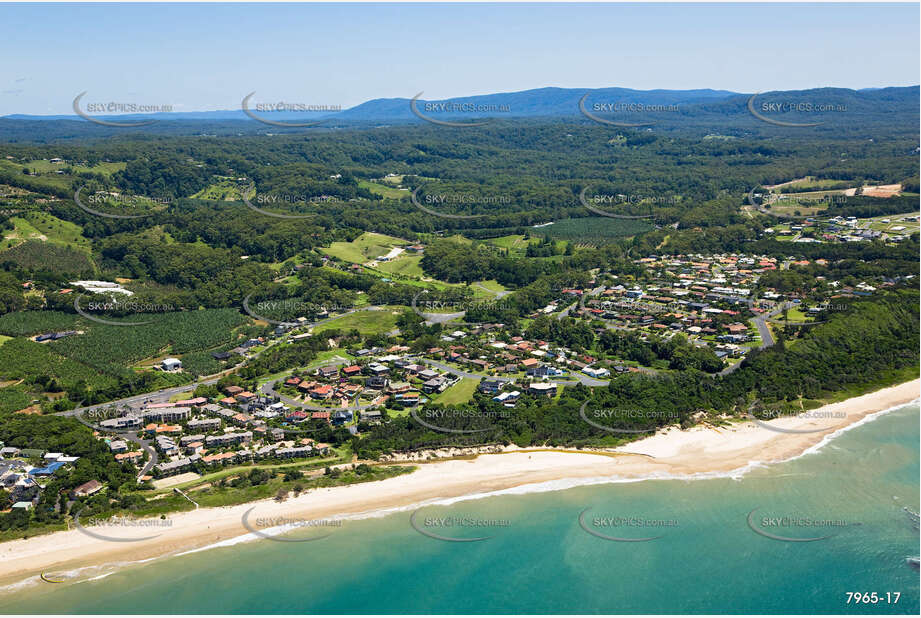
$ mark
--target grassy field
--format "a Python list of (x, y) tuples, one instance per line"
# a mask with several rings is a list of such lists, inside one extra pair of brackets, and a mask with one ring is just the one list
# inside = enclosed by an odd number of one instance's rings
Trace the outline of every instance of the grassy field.
[(445, 404), (457, 404), (464, 403), (470, 400), (475, 392), (480, 380), (471, 378), (464, 378), (454, 385), (447, 389), (434, 399), (434, 403)]
[(405, 189), (399, 189), (389, 186), (364, 180), (358, 180), (358, 186), (367, 189), (371, 192), (386, 198), (400, 200), (398, 199), (407, 198), (411, 193)]
[(0, 251), (19, 245), (29, 239), (34, 239), (41, 240), (41, 233), (27, 221), (20, 217), (12, 217), (10, 220), (14, 227), (12, 231), (7, 232), (0, 243)]
[[(902, 218), (911, 216), (918, 217), (921, 213), (915, 212), (913, 213), (905, 213), (893, 215), (887, 215), (876, 217), (869, 219), (860, 219), (861, 225), (869, 221), (869, 228), (875, 230), (891, 234), (913, 234), (919, 232), (919, 221), (901, 221)], [(904, 230), (893, 231), (893, 227), (904, 226)], [(885, 218), (889, 223), (882, 222)]]
[[(334, 349), (317, 352), (316, 356), (305, 369), (309, 371), (331, 363), (345, 360), (351, 362), (356, 358), (343, 349), (335, 348)], [(283, 375), (291, 372), (287, 370), (280, 373)]]
[(818, 179), (813, 176), (806, 176), (806, 177), (773, 186), (774, 189), (787, 188), (797, 188), (805, 190), (817, 190), (835, 188), (839, 188), (846, 184), (850, 187), (854, 184), (848, 181), (827, 179)]
[(487, 240), (487, 243), (500, 248), (517, 249), (524, 251), (528, 245), (536, 242), (540, 242), (540, 238), (532, 237), (526, 241), (524, 235), (509, 235)]
[(381, 234), (366, 232), (351, 242), (333, 242), (329, 248), (318, 249), (320, 252), (348, 262), (363, 263), (385, 254), (392, 248), (407, 245), (407, 241), (397, 238)]
[(0, 335), (0, 346), (1, 346), (8, 341), (14, 338), (9, 336), (4, 335)]
[(212, 184), (189, 197), (196, 199), (209, 200), (216, 201), (239, 201), (243, 198), (236, 182), (231, 180), (224, 180)]
[(786, 312), (786, 316), (784, 313), (779, 314), (770, 320), (773, 322), (782, 324), (786, 321), (790, 322), (799, 323), (808, 321), (812, 319), (799, 309), (795, 308), (791, 308)]
[(400, 311), (393, 308), (385, 308), (380, 311), (359, 311), (327, 322), (316, 327), (314, 332), (330, 329), (340, 329), (347, 330), (356, 329), (364, 335), (371, 334), (386, 333), (396, 328), (396, 316), (393, 311)]
[(649, 222), (638, 219), (622, 219), (598, 216), (573, 219), (566, 219), (538, 229), (535, 233), (546, 234), (552, 237), (586, 244), (603, 243), (609, 239), (630, 236), (653, 229)]
[(484, 240), (485, 243), (502, 249), (508, 249), (510, 255), (514, 257), (521, 257), (525, 255), (525, 252), (529, 244), (541, 243), (541, 236), (533, 236), (529, 239), (525, 239), (524, 235), (509, 235), (507, 236)]
[(388, 273), (420, 278), (424, 275), (423, 271), (419, 264), (422, 258), (421, 255), (403, 255), (392, 261), (379, 263), (376, 268), (381, 271)]
[(801, 200), (794, 197), (787, 197), (769, 205), (768, 210), (775, 213), (781, 214), (802, 216), (813, 215), (827, 210), (829, 203), (816, 198), (810, 198)]
[(37, 176), (31, 176), (30, 180), (36, 184), (51, 188), (69, 190), (76, 176), (66, 173), (56, 173), (67, 168), (76, 173), (89, 172), (110, 175), (114, 172), (125, 167), (126, 163), (101, 163), (93, 167), (73, 166), (66, 164), (53, 164), (49, 161), (35, 160), (23, 164), (5, 159), (0, 159), (0, 170), (4, 170), (18, 175), (22, 174), (24, 169), (37, 174)]
[(0, 244), (0, 251), (13, 247), (29, 239), (38, 240), (68, 246), (88, 253), (90, 249), (90, 241), (82, 236), (82, 228), (75, 224), (57, 218), (49, 214), (41, 212), (32, 212), (20, 217), (12, 217), (11, 221), (14, 226), (14, 231), (8, 232)]
[(68, 167), (78, 173), (94, 173), (106, 175), (110, 175), (126, 168), (126, 162), (102, 162), (93, 166), (72, 165), (71, 163), (52, 163), (47, 160), (31, 160), (24, 164), (20, 164), (21, 167), (25, 167), (33, 171), (40, 173), (54, 172)]
[(507, 291), (507, 288), (493, 279), (494, 280), (487, 280), (476, 282), (476, 285), (489, 290), (496, 293), (501, 292)]

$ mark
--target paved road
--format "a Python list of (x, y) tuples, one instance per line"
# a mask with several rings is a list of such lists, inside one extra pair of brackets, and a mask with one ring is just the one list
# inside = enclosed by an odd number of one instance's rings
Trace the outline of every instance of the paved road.
[[(115, 432), (117, 437), (122, 439), (140, 444), (142, 448), (148, 455), (148, 460), (138, 474), (137, 477), (139, 479), (148, 473), (158, 462), (158, 454), (149, 440), (142, 439), (136, 431), (126, 431), (124, 432)], [(75, 416), (76, 420), (92, 429), (105, 432), (111, 431), (100, 427), (86, 420), (80, 415), (73, 414), (76, 410), (68, 411), (67, 416)], [(101, 406), (92, 406), (81, 410), (86, 410), (93, 409)], [(106, 406), (109, 404), (102, 404)]]
[[(758, 349), (763, 349), (775, 345), (775, 340), (767, 321), (782, 312), (787, 308), (795, 307), (795, 303), (785, 303), (775, 308), (769, 312), (758, 316), (753, 319), (754, 323), (759, 332), (761, 339)], [(719, 371), (717, 375), (725, 376), (735, 371), (742, 365), (741, 361)], [(750, 305), (753, 304), (750, 300)]]
[[(291, 398), (275, 390), (275, 386), (277, 382), (285, 378), (283, 376), (265, 383), (259, 387), (260, 392), (267, 395), (276, 397), (284, 403), (294, 408), (301, 407), (308, 410), (319, 411), (360, 411), (373, 407), (377, 404), (352, 405), (345, 407), (331, 407), (315, 406), (311, 404)], [(345, 359), (340, 359), (323, 364), (326, 366), (339, 366), (352, 362)]]
[(566, 317), (568, 317), (571, 311), (575, 308), (579, 306), (579, 302), (576, 301), (561, 311), (557, 314), (557, 320), (561, 320)]
[[(416, 314), (425, 319), (427, 325), (431, 325), (437, 323), (445, 323), (455, 319), (465, 317), (466, 311), (447, 313), (424, 312), (418, 308), (417, 303), (419, 296), (426, 294), (428, 290), (422, 290), (412, 299), (410, 307)], [(458, 326), (462, 325), (460, 322)]]
[[(54, 413), (59, 416), (74, 417), (80, 422), (95, 430), (113, 433), (118, 437), (137, 443), (148, 453), (149, 457), (147, 462), (138, 474), (138, 478), (148, 473), (158, 462), (158, 454), (150, 441), (141, 438), (137, 432), (113, 432), (97, 426), (83, 418), (84, 412), (104, 407), (135, 407), (150, 402), (167, 401), (173, 396), (193, 390), (202, 385), (209, 385), (217, 383), (221, 376), (196, 381), (183, 385), (135, 395), (120, 399), (88, 406), (81, 406), (67, 411)], [(378, 311), (382, 309), (379, 305), (355, 309), (323, 320), (306, 325), (311, 329), (328, 322), (359, 311)], [(314, 408), (298, 402), (294, 405), (307, 407), (318, 410), (332, 410), (332, 408)], [(363, 409), (370, 406), (359, 406), (340, 409), (347, 410)], [(281, 339), (266, 346), (264, 353), (283, 339)], [(294, 401), (277, 394), (285, 402)], [(274, 394), (274, 389), (267, 390), (259, 389)], [(240, 363), (234, 369), (239, 367), (244, 363)], [(273, 381), (270, 386), (275, 386)]]
[(781, 313), (786, 309), (796, 306), (795, 303), (784, 303), (773, 309), (768, 313), (760, 315), (753, 319), (758, 330), (762, 340), (759, 349), (763, 349), (774, 345), (775, 341), (767, 322), (771, 318)]
[(452, 320), (465, 317), (466, 311), (455, 312), (453, 313), (432, 313), (419, 311), (418, 314), (425, 318), (426, 324), (431, 325), (438, 323), (446, 323)]
[(380, 306), (369, 306), (367, 307), (363, 307), (352, 309), (343, 313), (315, 322), (307, 324), (308, 329), (315, 329), (316, 327), (352, 314), (362, 311), (380, 311), (384, 308)]
[[(470, 372), (465, 370), (455, 368), (443, 363), (426, 359), (418, 359), (423, 363), (437, 368), (462, 378), (495, 380), (506, 383), (515, 381), (516, 378), (494, 376)], [(607, 380), (601, 380), (593, 378), (577, 373), (571, 373), (577, 380), (551, 379), (558, 384), (569, 385), (573, 385), (581, 383), (587, 386), (605, 386), (610, 382)]]
[(475, 286), (493, 295), (496, 299), (500, 299), (512, 293), (512, 290), (498, 291), (491, 290), (478, 282), (473, 284)]
[(202, 380), (176, 387), (171, 387), (146, 393), (140, 394), (117, 400), (72, 409), (67, 411), (54, 413), (57, 415), (64, 416), (75, 416), (80, 415), (86, 411), (106, 406), (125, 407), (135, 406), (156, 400), (166, 400), (175, 395), (193, 390), (200, 385), (204, 385), (215, 384), (219, 380), (218, 376), (204, 380)]
[[(416, 306), (416, 300), (424, 291), (414, 297), (411, 307), (415, 313), (426, 319), (426, 324), (431, 325), (437, 323), (443, 324), (466, 316), (466, 311), (447, 313), (424, 312)], [(479, 283), (471, 284), (492, 295), (494, 299), (498, 300), (512, 293), (513, 292), (508, 290), (499, 292), (491, 290)], [(458, 322), (457, 326), (465, 325), (468, 323)]]
[[(200, 385), (209, 385), (217, 383), (222, 376), (218, 376), (196, 381), (180, 386), (166, 388), (151, 392), (134, 395), (121, 399), (89, 406), (80, 407), (67, 411), (54, 413), (63, 416), (76, 416), (88, 410), (106, 406), (126, 407), (124, 406), (136, 406), (144, 403), (158, 401), (165, 401), (174, 396), (185, 392), (192, 391)], [(305, 325), (310, 329), (339, 318), (361, 311), (379, 311), (383, 308), (379, 306), (370, 306), (351, 310), (347, 312)], [(265, 352), (282, 341), (282, 337), (265, 347), (260, 354)], [(237, 369), (245, 363), (240, 363), (232, 369)], [(252, 358), (258, 358), (258, 354)]]
[[(761, 339), (758, 349), (763, 349), (775, 345), (775, 340), (769, 326), (767, 325), (767, 321), (778, 314), (783, 312), (784, 308), (791, 308), (795, 306), (795, 303), (785, 303), (765, 314), (760, 315), (754, 318), (754, 323), (759, 332)], [(719, 371), (717, 375), (725, 376), (735, 371), (742, 365), (741, 361)], [(750, 300), (750, 305), (754, 304)]]

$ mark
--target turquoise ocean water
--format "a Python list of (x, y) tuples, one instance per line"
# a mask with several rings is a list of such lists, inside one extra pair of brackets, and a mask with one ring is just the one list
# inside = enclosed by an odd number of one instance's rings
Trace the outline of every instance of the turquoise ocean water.
[[(345, 522), (339, 527), (291, 531), (286, 538), (325, 538), (309, 542), (257, 540), (121, 568), (101, 579), (54, 584), (40, 583), (0, 592), (1, 613), (848, 613), (919, 613), (919, 572), (905, 558), (918, 555), (918, 520), (904, 508), (919, 512), (919, 407), (912, 403), (845, 432), (796, 460), (753, 469), (738, 477), (595, 484), (535, 493), (512, 493), (421, 508), (413, 521), (422, 532), (453, 538), (490, 537), (482, 541), (450, 542), (423, 535), (410, 525), (410, 511)], [(879, 593), (877, 604), (847, 604), (848, 593)], [(654, 540), (629, 542), (604, 539), (588, 531), (611, 537)], [(898, 603), (887, 603), (886, 593), (901, 593)], [(768, 534), (800, 541), (777, 540), (752, 529)]]

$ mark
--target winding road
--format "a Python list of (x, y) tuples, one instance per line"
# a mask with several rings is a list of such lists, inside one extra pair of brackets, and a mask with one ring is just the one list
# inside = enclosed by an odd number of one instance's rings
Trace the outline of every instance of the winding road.
[[(117, 437), (122, 439), (140, 444), (142, 448), (148, 455), (148, 460), (139, 472), (136, 478), (139, 480), (149, 472), (159, 461), (157, 451), (152, 445), (150, 440), (142, 439), (136, 431), (129, 431), (125, 432), (114, 432)], [(74, 416), (79, 422), (96, 431), (107, 432), (111, 431), (98, 426), (84, 419), (82, 415), (77, 413), (77, 408), (60, 415)], [(91, 406), (89, 407), (80, 409), (81, 411), (92, 410), (101, 406)], [(107, 406), (111, 404), (101, 404)]]
[[(378, 404), (351, 405), (346, 407), (331, 407), (315, 406), (311, 404), (291, 398), (275, 390), (275, 385), (281, 380), (286, 378), (283, 376), (267, 382), (259, 386), (259, 391), (264, 394), (277, 398), (284, 403), (294, 408), (304, 408), (305, 410), (334, 412), (337, 411), (360, 411), (374, 407)], [(352, 362), (345, 359), (338, 359), (325, 363), (324, 366), (340, 366)]]
[[(446, 364), (440, 362), (427, 359), (418, 359), (423, 363), (437, 368), (462, 378), (495, 380), (506, 383), (515, 381), (515, 378), (494, 376), (470, 372), (452, 367)], [(593, 387), (601, 386), (605, 386), (610, 382), (607, 380), (601, 380), (589, 377), (582, 374), (574, 373), (572, 375), (576, 377), (576, 380), (563, 380), (553, 379), (552, 381), (558, 384), (569, 385), (582, 384)]]

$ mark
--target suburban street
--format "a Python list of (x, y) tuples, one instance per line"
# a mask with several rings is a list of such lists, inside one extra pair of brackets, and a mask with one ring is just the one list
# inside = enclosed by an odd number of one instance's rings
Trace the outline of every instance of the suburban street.
[[(61, 416), (75, 417), (78, 421), (96, 430), (101, 429), (82, 417), (85, 412), (104, 407), (136, 407), (148, 403), (165, 402), (174, 396), (194, 391), (198, 386), (216, 384), (221, 377), (216, 376), (183, 385), (131, 396), (117, 400), (88, 406), (81, 406), (71, 410), (55, 413)], [(346, 407), (333, 407), (317, 406), (288, 397), (275, 389), (277, 382), (286, 378), (280, 377), (262, 384), (259, 388), (260, 393), (277, 398), (288, 406), (316, 411), (349, 411), (356, 412), (374, 407), (376, 404), (351, 405)], [(796, 304), (785, 303), (753, 319), (761, 337), (760, 350), (774, 345), (775, 340), (767, 323), (770, 319)], [(433, 360), (418, 358), (420, 362), (461, 378), (474, 379), (489, 379), (507, 383), (515, 381), (515, 378), (494, 376), (467, 371)], [(125, 432), (115, 432), (117, 437), (139, 444), (148, 455), (148, 460), (139, 473), (138, 478), (147, 474), (158, 462), (158, 455), (150, 441), (142, 438), (137, 431)], [(590, 387), (600, 387), (609, 385), (609, 380), (596, 379), (577, 372), (570, 372), (569, 379), (557, 379), (552, 381), (565, 386), (580, 384)], [(309, 329), (360, 311), (382, 311), (379, 305), (355, 309), (309, 324)], [(596, 296), (605, 288), (599, 287), (587, 293), (581, 300), (570, 305), (558, 314), (557, 319), (567, 316), (576, 306), (583, 310), (585, 299), (589, 296)], [(439, 317), (436, 321), (440, 322), (463, 315), (464, 311), (456, 314), (425, 314)], [(332, 359), (324, 364), (338, 366), (351, 362), (341, 357)], [(737, 363), (720, 371), (718, 375), (724, 376), (736, 370), (742, 363)], [(659, 371), (649, 368), (639, 368), (640, 372), (655, 375)], [(607, 322), (607, 328), (615, 330), (630, 330)], [(265, 346), (263, 353), (278, 342)]]
[[(496, 380), (502, 382), (513, 382), (516, 378), (504, 377), (500, 377), (470, 372), (452, 367), (446, 364), (440, 362), (427, 359), (418, 359), (423, 363), (437, 368), (462, 378)], [(610, 382), (607, 380), (601, 380), (593, 378), (580, 374), (572, 374), (578, 379), (574, 380), (551, 380), (557, 384), (570, 385), (581, 383), (587, 386), (605, 386)]]
[(795, 303), (785, 303), (771, 310), (771, 312), (760, 315), (753, 320), (759, 332), (762, 341), (758, 349), (763, 349), (774, 345), (775, 340), (769, 326), (767, 325), (767, 321), (787, 309), (794, 307)]

